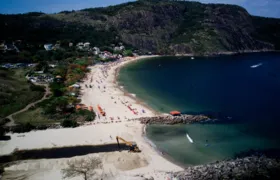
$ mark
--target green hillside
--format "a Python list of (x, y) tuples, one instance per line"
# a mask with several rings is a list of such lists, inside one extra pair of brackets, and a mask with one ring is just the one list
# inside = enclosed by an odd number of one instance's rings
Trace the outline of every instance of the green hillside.
[(0, 27), (6, 41), (22, 40), (21, 48), (27, 49), (31, 52), (42, 48), (43, 43), (60, 41), (62, 45), (68, 46), (68, 42), (78, 43), (87, 41), (96, 46), (105, 46), (113, 43), (122, 42), (137, 49), (159, 53), (171, 54), (180, 53), (186, 53), (209, 54), (228, 51), (261, 50), (279, 50), (280, 34), (280, 19), (257, 17), (251, 16), (245, 9), (235, 5), (213, 4), (204, 4), (196, 2), (181, 1), (153, 0), (139, 0), (139, 1), (121, 4), (116, 6), (111, 6), (104, 8), (91, 8), (78, 11), (66, 11), (55, 14), (32, 13), (17, 15), (0, 15)]
[(5, 117), (23, 108), (28, 104), (32, 102), (42, 98), (44, 94), (44, 88), (32, 85), (32, 84), (27, 82), (25, 78), (25, 73), (28, 71), (23, 69), (12, 70), (2, 69), (1, 67), (0, 72), (0, 119)]

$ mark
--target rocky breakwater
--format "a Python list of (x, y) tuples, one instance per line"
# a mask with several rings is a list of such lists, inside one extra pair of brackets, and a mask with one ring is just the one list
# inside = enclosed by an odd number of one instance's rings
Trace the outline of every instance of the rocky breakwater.
[(280, 177), (280, 161), (275, 159), (268, 158), (263, 156), (264, 157), (250, 156), (252, 157), (247, 157), (240, 159), (218, 162), (205, 165), (190, 167), (186, 168), (183, 172), (178, 172), (172, 174), (179, 180), (201, 180), (224, 179), (279, 179), (276, 177)]
[(164, 116), (160, 116), (150, 117), (144, 117), (136, 119), (141, 121), (140, 122), (143, 124), (166, 124), (170, 125), (177, 124), (183, 124), (196, 123), (205, 121), (210, 120), (210, 118), (204, 115), (189, 115), (173, 116), (168, 115)]

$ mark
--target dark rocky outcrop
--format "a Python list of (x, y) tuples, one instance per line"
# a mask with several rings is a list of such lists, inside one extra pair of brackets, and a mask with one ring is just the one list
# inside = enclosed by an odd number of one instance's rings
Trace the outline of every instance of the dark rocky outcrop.
[(280, 174), (280, 160), (272, 159), (264, 157), (251, 156), (249, 157), (227, 161), (223, 161), (215, 163), (205, 165), (190, 167), (186, 168), (183, 172), (178, 172), (173, 174), (174, 177), (177, 177), (178, 180), (207, 180), (220, 179), (229, 180), (233, 179), (237, 180), (246, 179), (278, 179)]
[(166, 116), (162, 116), (148, 117), (144, 117), (136, 119), (134, 120), (141, 120), (139, 121), (143, 124), (166, 124), (170, 125), (177, 124), (183, 124), (196, 123), (206, 121), (210, 118), (204, 115), (190, 115), (172, 116), (168, 115)]

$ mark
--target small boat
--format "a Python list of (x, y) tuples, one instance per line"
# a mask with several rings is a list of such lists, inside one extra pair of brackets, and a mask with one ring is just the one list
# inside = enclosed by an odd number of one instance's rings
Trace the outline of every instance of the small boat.
[(196, 58), (192, 57), (190, 58), (193, 60)]
[(249, 66), (252, 68), (256, 68), (262, 65), (262, 63), (260, 63), (255, 65)]
[(192, 142), (193, 144), (193, 141), (187, 133), (186, 136), (191, 144)]

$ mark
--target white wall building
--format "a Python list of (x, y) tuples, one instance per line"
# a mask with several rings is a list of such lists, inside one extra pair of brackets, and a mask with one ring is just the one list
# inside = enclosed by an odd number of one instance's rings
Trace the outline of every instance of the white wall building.
[(52, 50), (53, 46), (52, 44), (45, 44), (44, 46), (45, 50), (49, 51)]

